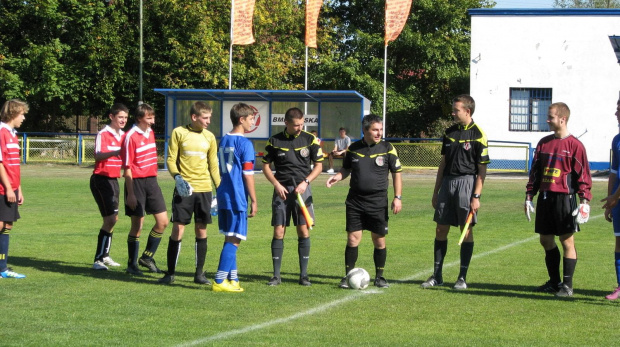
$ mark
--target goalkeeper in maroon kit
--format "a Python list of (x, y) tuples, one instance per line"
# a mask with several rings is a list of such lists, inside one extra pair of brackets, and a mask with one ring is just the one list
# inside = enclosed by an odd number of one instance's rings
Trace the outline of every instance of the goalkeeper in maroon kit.
[[(534, 212), (533, 197), (538, 193), (535, 223), (535, 232), (540, 235), (540, 242), (545, 251), (545, 262), (550, 280), (535, 290), (539, 292), (555, 293), (559, 297), (573, 296), (573, 276), (577, 261), (577, 255), (574, 244), (573, 234), (580, 230), (579, 224), (586, 223), (589, 217), (592, 181), (586, 151), (582, 143), (568, 132), (567, 125), (570, 115), (570, 111), (567, 105), (561, 102), (550, 105), (547, 120), (550, 129), (554, 133), (541, 139), (536, 148), (528, 182), (526, 188), (525, 211), (527, 219), (531, 220), (530, 213)], [(555, 236), (559, 237), (563, 250), (563, 279), (560, 278), (560, 265), (561, 255), (555, 241)]]

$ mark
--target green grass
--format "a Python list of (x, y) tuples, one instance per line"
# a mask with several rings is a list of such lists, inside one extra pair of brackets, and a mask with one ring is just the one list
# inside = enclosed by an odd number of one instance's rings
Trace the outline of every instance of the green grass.
[[(186, 233), (177, 269), (176, 281), (171, 287), (155, 284), (160, 275), (128, 276), (123, 268), (98, 273), (90, 269), (101, 220), (87, 184), (92, 169), (52, 165), (27, 165), (22, 167), (25, 204), (19, 209), (22, 216), (11, 233), (10, 266), (28, 276), (25, 280), (0, 280), (0, 346), (158, 346), (234, 344), (264, 346), (380, 345), (384, 346), (419, 345), (613, 345), (617, 340), (619, 304), (603, 299), (615, 284), (612, 226), (604, 220), (598, 202), (594, 203), (591, 219), (575, 237), (579, 258), (575, 276), (575, 297), (564, 300), (531, 291), (546, 280), (543, 250), (523, 214), (524, 176), (512, 179), (490, 176), (485, 187), (475, 235), (476, 244), (468, 278), (470, 289), (460, 293), (450, 289), (458, 273), (458, 234), (452, 230), (444, 274), (448, 286), (423, 291), (418, 285), (431, 274), (434, 227), (431, 197), (434, 175), (405, 175), (402, 213), (391, 217), (386, 275), (392, 286), (385, 290), (350, 291), (336, 288), (344, 270), (344, 204), (349, 180), (328, 189), (323, 185), (328, 176), (322, 174), (313, 186), (317, 224), (313, 231), (310, 269), (311, 287), (299, 287), (296, 233), (286, 236), (282, 285), (273, 288), (265, 285), (271, 273), (270, 185), (261, 174), (256, 174), (259, 212), (249, 223), (249, 239), (241, 244), (238, 254), (239, 273), (245, 294), (216, 293), (193, 283), (193, 232)], [(120, 214), (110, 255), (121, 264), (127, 262), (126, 238), (130, 219)], [(223, 238), (211, 224), (206, 268), (211, 276), (216, 269)], [(366, 231), (360, 247), (358, 266), (366, 268), (373, 275), (371, 238)], [(160, 173), (160, 184), (168, 201), (174, 184), (168, 173)], [(155, 259), (165, 269), (168, 228)], [(596, 181), (593, 193), (596, 201), (605, 196), (606, 182)], [(147, 231), (153, 222), (149, 215), (144, 223)]]

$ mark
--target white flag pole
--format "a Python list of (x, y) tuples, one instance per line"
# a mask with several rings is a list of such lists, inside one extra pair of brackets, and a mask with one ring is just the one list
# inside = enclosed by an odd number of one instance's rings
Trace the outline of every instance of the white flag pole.
[(387, 92), (387, 48), (387, 44), (386, 43), (384, 50), (384, 79), (383, 84), (384, 82), (383, 95), (383, 130), (384, 138), (385, 138), (387, 134), (386, 121), (386, 114)]
[(229, 90), (232, 89), (232, 61), (233, 41), (234, 37), (233, 37), (234, 15), (234, 9), (235, 9), (234, 5), (235, 1), (233, 0), (232, 0), (231, 11), (231, 15), (230, 34), (230, 38), (229, 59)]

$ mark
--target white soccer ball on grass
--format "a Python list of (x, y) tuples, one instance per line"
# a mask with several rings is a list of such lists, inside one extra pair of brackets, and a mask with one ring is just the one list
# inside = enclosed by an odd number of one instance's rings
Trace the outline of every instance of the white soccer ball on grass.
[(347, 283), (351, 289), (362, 290), (368, 287), (370, 280), (370, 275), (365, 269), (361, 268), (354, 268), (348, 272), (347, 277)]

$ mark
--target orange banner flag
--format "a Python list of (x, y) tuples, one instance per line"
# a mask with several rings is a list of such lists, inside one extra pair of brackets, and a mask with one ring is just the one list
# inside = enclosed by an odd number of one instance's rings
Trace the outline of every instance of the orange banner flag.
[(319, 14), (323, 1), (324, 0), (306, 0), (306, 21), (305, 44), (307, 47), (317, 48), (316, 35), (318, 18)]
[(386, 0), (385, 17), (385, 45), (387, 46), (390, 41), (394, 41), (400, 34), (409, 16), (412, 0)]
[(233, 10), (234, 8), (233, 20), (232, 41), (233, 45), (247, 45), (255, 42), (252, 31), (253, 25), (253, 16), (255, 0), (234, 0)]

